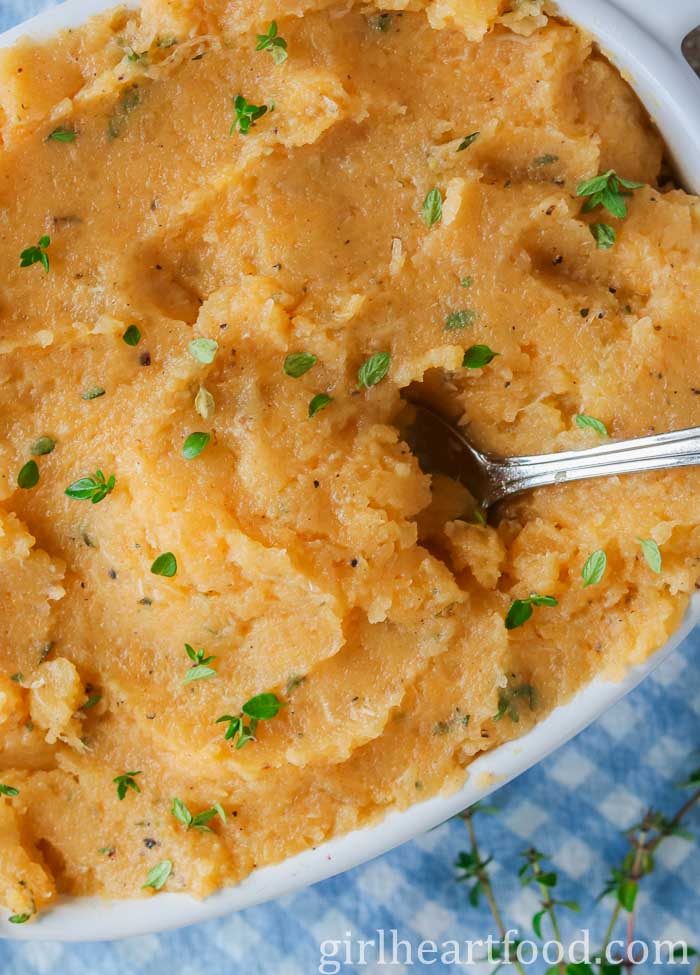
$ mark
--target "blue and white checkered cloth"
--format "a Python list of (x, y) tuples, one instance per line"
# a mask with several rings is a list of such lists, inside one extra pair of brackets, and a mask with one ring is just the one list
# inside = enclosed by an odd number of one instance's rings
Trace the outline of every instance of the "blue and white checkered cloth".
[[(611, 870), (627, 849), (621, 831), (636, 822), (649, 804), (670, 812), (682, 801), (672, 786), (689, 771), (700, 745), (700, 628), (640, 687), (571, 743), (494, 796), (501, 813), (476, 820), (483, 852), (494, 853), (493, 882), (508, 923), (527, 932), (538, 901), (533, 891), (519, 887), (515, 867), (520, 853), (531, 843), (548, 852), (559, 875), (558, 895), (581, 900), (581, 913), (564, 926), (563, 937), (575, 937), (578, 926), (589, 927), (594, 947), (600, 939), (610, 914), (610, 905), (594, 903)], [(378, 929), (395, 930), (415, 947), (423, 940), (442, 942), (497, 936), (486, 906), (475, 911), (467, 902), (465, 886), (455, 884), (453, 864), (459, 851), (468, 847), (463, 822), (453, 821), (375, 861), (295, 894), (232, 916), (173, 933), (145, 936), (114, 943), (75, 945), (0, 942), (1, 975), (154, 975), (194, 975), (263, 972), (267, 975), (311, 975), (319, 970), (319, 944), (328, 939), (372, 939)], [(638, 901), (637, 937), (646, 941), (663, 938), (700, 942), (700, 845), (672, 837), (660, 847), (655, 872), (644, 882)], [(0, 0), (0, 32), (51, 4), (51, 0)], [(368, 951), (369, 965), (343, 965), (341, 972), (402, 975), (429, 964), (379, 966)], [(438, 962), (428, 967), (432, 975), (446, 975), (466, 969)], [(700, 811), (690, 823), (700, 834)]]

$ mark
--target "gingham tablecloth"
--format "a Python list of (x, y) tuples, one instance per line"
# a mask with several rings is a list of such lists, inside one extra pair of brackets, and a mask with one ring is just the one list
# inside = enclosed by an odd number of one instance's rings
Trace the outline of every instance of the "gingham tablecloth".
[[(525, 847), (534, 843), (549, 854), (559, 875), (559, 895), (581, 900), (581, 914), (564, 926), (564, 941), (582, 925), (590, 928), (593, 941), (600, 940), (610, 914), (610, 905), (594, 903), (610, 871), (627, 849), (620, 832), (636, 822), (649, 804), (671, 811), (681, 800), (673, 785), (700, 761), (696, 754), (700, 748), (700, 628), (650, 679), (571, 743), (494, 796), (501, 813), (478, 820), (482, 849), (495, 854), (492, 879), (508, 922), (527, 931), (538, 901), (531, 890), (521, 888), (511, 866)], [(71, 945), (0, 942), (0, 975), (164, 975), (232, 975), (241, 971), (269, 975), (311, 975), (319, 970), (319, 944), (326, 939), (375, 938), (377, 929), (394, 930), (415, 947), (423, 940), (443, 941), (485, 938), (495, 931), (488, 909), (468, 906), (465, 887), (454, 882), (453, 863), (459, 851), (467, 847), (464, 823), (453, 821), (375, 861), (299, 893), (225, 918), (173, 933), (145, 936), (114, 943)], [(647, 941), (663, 938), (700, 943), (700, 846), (675, 837), (660, 847), (655, 873), (645, 881), (638, 902), (637, 937)], [(50, 0), (0, 0), (0, 32), (52, 4)], [(466, 971), (454, 965), (412, 965), (344, 965), (341, 972), (401, 974), (424, 968), (435, 975)], [(689, 822), (700, 834), (700, 811)]]

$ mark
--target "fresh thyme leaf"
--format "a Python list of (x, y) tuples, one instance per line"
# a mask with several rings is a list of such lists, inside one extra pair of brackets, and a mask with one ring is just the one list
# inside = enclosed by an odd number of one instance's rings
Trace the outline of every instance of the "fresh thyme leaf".
[(26, 248), (20, 255), (20, 267), (24, 268), (29, 267), (37, 263), (41, 264), (48, 274), (50, 267), (49, 255), (45, 252), (51, 243), (50, 237), (45, 235), (40, 238), (37, 245)]
[(86, 710), (90, 709), (98, 704), (102, 699), (102, 695), (100, 692), (96, 692), (89, 696), (86, 702), (82, 706), (81, 710)]
[(607, 557), (605, 551), (599, 549), (589, 555), (585, 562), (581, 573), (584, 587), (596, 584), (600, 582), (605, 572), (607, 565)]
[(627, 180), (620, 177), (611, 169), (606, 172), (579, 184), (576, 190), (576, 195), (580, 197), (587, 197), (583, 207), (583, 212), (589, 212), (597, 207), (601, 206), (614, 216), (621, 219), (627, 217), (627, 209), (624, 198), (631, 195), (631, 191), (642, 188), (644, 184)]
[(519, 722), (520, 718), (519, 710), (516, 706), (517, 699), (522, 698), (527, 699), (530, 710), (534, 710), (536, 702), (536, 692), (534, 687), (529, 684), (524, 684), (514, 687), (510, 686), (499, 688), (498, 697), (498, 708), (496, 712), (493, 716), (493, 721), (500, 721), (506, 714), (515, 723)]
[(8, 797), (15, 797), (19, 795), (19, 791), (17, 788), (4, 784), (0, 783), (0, 795)]
[(637, 536), (636, 541), (640, 544), (645, 559), (650, 569), (658, 575), (662, 569), (662, 557), (659, 546), (653, 539), (643, 539)]
[(198, 338), (191, 341), (188, 347), (191, 355), (199, 362), (205, 364), (212, 364), (218, 351), (218, 344), (215, 340), (206, 338)]
[(70, 143), (76, 140), (76, 132), (72, 129), (63, 126), (59, 126), (50, 133), (48, 137), (48, 141), (54, 141), (62, 143)]
[(474, 345), (465, 351), (462, 364), (463, 368), (469, 368), (473, 369), (482, 368), (490, 363), (499, 354), (490, 349), (489, 345)]
[(171, 860), (164, 860), (159, 863), (150, 870), (142, 889), (151, 888), (156, 891), (161, 889), (165, 884), (171, 875), (173, 866)]
[(546, 153), (545, 154), (538, 156), (533, 159), (533, 166), (540, 167), (550, 165), (558, 161), (560, 156), (552, 154)]
[(309, 403), (308, 412), (309, 419), (315, 416), (332, 402), (332, 397), (324, 393), (319, 393), (314, 396)]
[(40, 456), (50, 454), (54, 449), (56, 445), (56, 441), (52, 438), (47, 436), (42, 436), (30, 447), (30, 453), (34, 456)]
[(450, 313), (446, 316), (444, 329), (448, 331), (460, 329), (473, 325), (477, 318), (477, 314), (474, 310), (468, 309), (464, 309)]
[(194, 404), (195, 410), (199, 416), (206, 420), (211, 418), (215, 409), (215, 403), (214, 398), (210, 392), (204, 387), (200, 386), (195, 398)]
[[(272, 693), (263, 693), (252, 698), (244, 704), (239, 715), (224, 715), (217, 719), (215, 723), (227, 722), (228, 726), (224, 736), (226, 741), (237, 738), (234, 749), (238, 750), (243, 747), (249, 742), (255, 740), (255, 731), (260, 720), (268, 720), (276, 716), (285, 704)], [(246, 718), (250, 719), (246, 725)]]
[(9, 923), (18, 924), (22, 924), (27, 922), (30, 918), (32, 914), (26, 913), (19, 914), (13, 915), (8, 918)]
[(470, 288), (473, 284), (473, 277), (467, 276), (460, 280), (460, 285), (465, 288)]
[(616, 241), (617, 237), (615, 229), (606, 223), (593, 223), (589, 225), (590, 231), (594, 238), (598, 249), (610, 249)]
[(122, 337), (124, 342), (129, 346), (134, 347), (138, 345), (141, 339), (141, 333), (139, 329), (136, 325), (132, 324), (127, 328)]
[(120, 801), (124, 800), (129, 789), (138, 793), (141, 791), (138, 784), (135, 780), (135, 777), (141, 774), (141, 771), (130, 771), (117, 776), (112, 780), (117, 786), (117, 796)]
[(390, 353), (386, 352), (378, 352), (369, 357), (360, 367), (358, 371), (358, 381), (360, 388), (369, 388), (376, 385), (386, 376), (390, 366), (391, 358)]
[(591, 429), (603, 437), (608, 437), (609, 435), (606, 425), (600, 420), (594, 417), (584, 414), (577, 414), (574, 418), (576, 425), (582, 429)]
[(278, 29), (276, 21), (273, 20), (268, 27), (266, 33), (261, 35), (256, 35), (257, 44), (255, 50), (257, 51), (268, 50), (276, 64), (280, 64), (284, 62), (288, 56), (286, 40), (278, 35)]
[(286, 375), (294, 378), (298, 378), (303, 375), (313, 367), (317, 361), (317, 357), (310, 353), (304, 352), (288, 354), (284, 361), (283, 369)]
[(248, 700), (242, 707), (242, 712), (249, 717), (259, 720), (268, 720), (276, 716), (284, 705), (277, 697), (274, 693), (262, 693)]
[(81, 394), (81, 398), (87, 401), (99, 398), (105, 395), (106, 390), (102, 387), (94, 386), (87, 389)]
[(464, 137), (456, 151), (463, 151), (469, 147), (478, 139), (480, 135), (480, 131), (476, 131)]
[(64, 492), (68, 497), (78, 500), (90, 500), (93, 504), (97, 504), (106, 498), (114, 489), (116, 482), (114, 474), (106, 480), (102, 470), (97, 470), (94, 475), (81, 478), (70, 485)]
[(443, 202), (441, 193), (438, 188), (433, 188), (427, 193), (420, 212), (421, 218), (427, 227), (430, 227), (442, 219), (442, 206)]
[(268, 110), (268, 105), (263, 105), (257, 106), (247, 101), (243, 95), (239, 94), (234, 98), (234, 105), (235, 117), (230, 129), (230, 136), (238, 129), (239, 133), (243, 135), (247, 134), (256, 123)]
[(183, 445), (182, 452), (184, 457), (189, 460), (193, 459), (200, 455), (209, 443), (211, 438), (210, 434), (205, 432), (192, 432), (186, 439)]
[(30, 460), (25, 463), (20, 470), (17, 479), (18, 486), (23, 489), (32, 489), (39, 483), (40, 477), (38, 466), (34, 460)]
[(505, 623), (506, 629), (511, 630), (516, 628), (522, 625), (530, 619), (533, 613), (533, 607), (538, 606), (547, 606), (551, 607), (556, 606), (558, 602), (556, 598), (549, 596), (542, 596), (535, 593), (533, 593), (525, 599), (517, 599), (513, 600), (506, 616)]
[(208, 665), (217, 658), (214, 656), (207, 656), (206, 651), (202, 649), (195, 651), (191, 645), (186, 644), (185, 649), (188, 656), (195, 666), (191, 667), (187, 672), (183, 680), (183, 684), (216, 676), (216, 670)]
[(177, 572), (177, 563), (175, 555), (169, 551), (158, 556), (151, 565), (151, 572), (156, 575), (170, 578), (175, 576)]
[(171, 811), (174, 816), (181, 824), (185, 826), (186, 831), (193, 829), (203, 832), (212, 832), (211, 828), (207, 825), (210, 820), (218, 815), (222, 822), (226, 824), (226, 815), (221, 805), (217, 803), (210, 808), (193, 816), (186, 805), (178, 798), (174, 798)]

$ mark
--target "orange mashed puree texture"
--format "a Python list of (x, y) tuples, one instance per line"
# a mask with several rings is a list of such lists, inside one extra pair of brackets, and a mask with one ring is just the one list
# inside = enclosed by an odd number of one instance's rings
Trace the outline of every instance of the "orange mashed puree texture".
[[(597, 674), (617, 675), (661, 645), (679, 622), (699, 575), (700, 508), (697, 471), (663, 473), (549, 488), (509, 503), (496, 527), (473, 523), (473, 500), (445, 478), (424, 476), (399, 433), (402, 387), (422, 380), (424, 393), (459, 415), (478, 446), (507, 454), (593, 446), (600, 438), (573, 423), (578, 412), (601, 418), (615, 438), (700, 424), (700, 210), (698, 200), (664, 184), (663, 144), (628, 86), (579, 31), (544, 15), (538, 2), (510, 6), (498, 0), (395, 0), (393, 12), (304, 0), (286, 4), (240, 0), (148, 0), (140, 11), (117, 10), (42, 44), (23, 42), (0, 55), (0, 782), (19, 793), (0, 797), (0, 901), (11, 913), (35, 916), (61, 893), (144, 897), (147, 873), (165, 859), (174, 865), (164, 889), (203, 896), (251, 871), (463, 782), (472, 758), (521, 732)], [(576, 185), (608, 168), (645, 186), (629, 196), (626, 220), (582, 215)], [(287, 703), (238, 751), (215, 720), (265, 691)], [(535, 591), (559, 599), (512, 633), (503, 626), (510, 602)], [(65, 487), (99, 469), (117, 485), (98, 505), (65, 496)], [(210, 820), (211, 833), (185, 829), (170, 811), (176, 796), (195, 814), (220, 802), (228, 821)], [(392, 353), (388, 376), (371, 389), (357, 389), (357, 368), (379, 350)], [(214, 657), (216, 676), (185, 684), (185, 643)], [(16, 480), (39, 436), (55, 439), (54, 451), (37, 457), (39, 485), (21, 490)], [(270, 110), (245, 134), (230, 131), (237, 94)], [(290, 57), (280, 65), (255, 43), (274, 17)], [(595, 549), (605, 549), (609, 568), (599, 585), (583, 588), (580, 567)], [(461, 368), (464, 349), (486, 343), (500, 355), (481, 370)], [(19, 254), (48, 235), (50, 268), (19, 266)], [(285, 356), (304, 350), (319, 359), (300, 379), (283, 372)], [(599, 250), (587, 224), (595, 217), (616, 226), (617, 244)], [(444, 199), (442, 220), (426, 227), (420, 208), (434, 186)], [(647, 566), (636, 536), (656, 540), (664, 558), (660, 575)], [(212, 435), (200, 457), (185, 460), (182, 441), (195, 430)], [(197, 336), (219, 343), (214, 361), (202, 364), (187, 348)], [(150, 564), (163, 551), (177, 556), (176, 576), (154, 576)], [(512, 697), (517, 714), (493, 721), (500, 700), (529, 685), (536, 692)], [(118, 799), (114, 777), (137, 770), (139, 788)], [(476, 313), (464, 329), (445, 330), (446, 316), (464, 308)], [(323, 391), (334, 400), (311, 419), (308, 401)], [(136, 348), (121, 339), (130, 324), (143, 335)], [(77, 133), (70, 143), (47, 138), (59, 127)]]

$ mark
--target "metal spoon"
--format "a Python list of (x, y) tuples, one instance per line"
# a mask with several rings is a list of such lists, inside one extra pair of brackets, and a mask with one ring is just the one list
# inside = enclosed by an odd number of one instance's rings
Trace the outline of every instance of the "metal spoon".
[(638, 472), (700, 465), (700, 426), (653, 436), (607, 443), (589, 449), (516, 457), (500, 457), (479, 451), (470, 444), (463, 433), (444, 417), (421, 404), (411, 403), (416, 415), (402, 433), (426, 473), (444, 473), (462, 483), (484, 510), (507, 498), (533, 488), (579, 480)]

